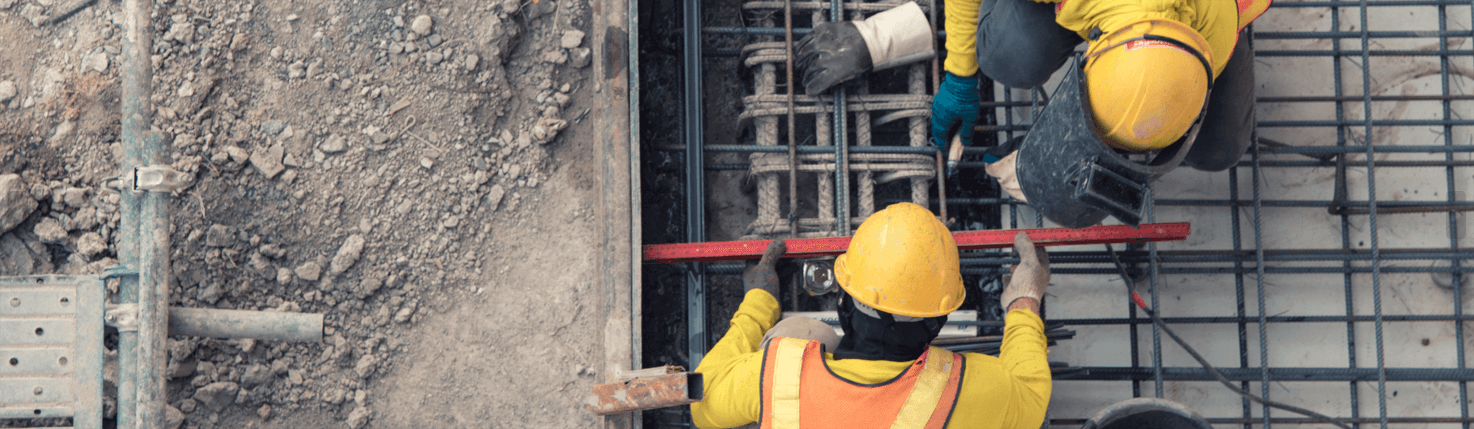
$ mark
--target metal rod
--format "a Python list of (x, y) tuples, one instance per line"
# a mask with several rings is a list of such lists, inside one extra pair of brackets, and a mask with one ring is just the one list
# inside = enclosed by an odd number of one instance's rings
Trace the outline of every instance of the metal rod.
[[(1063, 228), (1050, 228), (1015, 230), (966, 231), (953, 233), (953, 237), (959, 249), (966, 250), (1012, 247), (1014, 236), (1023, 231), (1039, 246), (1051, 246), (1185, 240), (1190, 231), (1190, 223), (1161, 223), (1157, 224), (1141, 224), (1139, 229), (1123, 225), (1099, 226), (1075, 229)], [(705, 262), (754, 259), (759, 258), (772, 240), (750, 240), (701, 243), (658, 244), (644, 246), (644, 259), (646, 263), (669, 263), (699, 261)], [(783, 254), (783, 258), (830, 256), (842, 254), (849, 248), (850, 236), (786, 240), (787, 251)]]
[[(1371, 381), (1377, 381), (1384, 372), (1386, 381), (1474, 381), (1474, 370), (1447, 368), (1352, 368), (1327, 367), (1266, 367), (1264, 370), (1272, 381), (1279, 382)], [(1084, 380), (1150, 380), (1154, 377), (1153, 368), (1107, 367), (1081, 367), (1083, 371), (1069, 379)], [(1163, 367), (1162, 372), (1163, 379), (1171, 381), (1211, 381), (1216, 379), (1201, 367)], [(1220, 372), (1231, 380), (1262, 382), (1261, 368), (1219, 368)]]
[(323, 337), (323, 314), (280, 312), (169, 307), (169, 335), (223, 338), (244, 338), (296, 342), (321, 342)]
[[(684, 5), (684, 76), (686, 164), (686, 238), (688, 242), (705, 242), (704, 164), (704, 118), (701, 45), (701, 0), (685, 0)], [(707, 340), (705, 332), (705, 281), (704, 264), (691, 263), (686, 274), (687, 339), (688, 365), (692, 368), (697, 367), (707, 349)]]
[(796, 134), (795, 100), (794, 91), (796, 82), (794, 72), (794, 53), (792, 0), (784, 0), (784, 12), (786, 64), (787, 79), (785, 84), (787, 97), (788, 152), (789, 198), (789, 233), (795, 237), (799, 232), (797, 221), (798, 195), (798, 164)]

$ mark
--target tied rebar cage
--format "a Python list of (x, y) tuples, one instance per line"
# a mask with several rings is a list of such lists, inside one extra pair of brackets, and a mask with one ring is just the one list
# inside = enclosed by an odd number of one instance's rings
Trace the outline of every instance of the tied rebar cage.
[[(742, 64), (752, 72), (753, 92), (742, 99), (743, 109), (737, 120), (754, 128), (755, 144), (706, 148), (710, 150), (752, 153), (746, 169), (757, 182), (757, 214), (743, 238), (847, 236), (856, 226), (876, 210), (876, 186), (898, 181), (909, 185), (909, 201), (923, 205), (930, 204), (930, 186), (938, 177), (936, 152), (926, 140), (931, 97), (927, 87), (930, 63), (912, 64), (885, 73), (887, 85), (870, 85), (875, 79), (863, 79), (816, 96), (802, 94), (801, 77), (787, 53), (791, 45), (815, 26), (840, 16), (846, 20), (858, 20), (901, 4), (899, 0), (880, 2), (810, 2), (748, 1), (739, 6), (752, 26), (739, 28), (707, 27), (704, 33), (746, 36), (739, 52)], [(904, 125), (902, 135), (877, 136), (874, 129), (893, 122)], [(815, 186), (813, 194), (800, 195), (799, 182)], [(789, 139), (785, 154), (770, 151), (781, 146), (780, 135)], [(799, 211), (799, 200), (812, 201), (814, 211)], [(788, 182), (788, 189), (779, 189), (782, 181)], [(929, 2), (922, 1), (923, 9), (930, 10)]]
[[(1185, 242), (1130, 246), (1120, 254), (1149, 305), (1238, 386), (1264, 397), (1326, 414), (1354, 427), (1470, 427), (1468, 382), (1474, 379), (1468, 363), (1464, 282), (1474, 251), (1463, 244), (1471, 227), (1465, 213), (1474, 209), (1474, 117), (1474, 11), (1469, 0), (1277, 1), (1251, 28), (1255, 56), (1257, 141), (1235, 166), (1221, 173), (1179, 168), (1151, 186), (1146, 222), (1193, 222), (1193, 235)], [(743, 47), (707, 46), (706, 56), (738, 56), (753, 72), (754, 92), (743, 99), (742, 119), (752, 121), (756, 138), (752, 144), (704, 147), (703, 151), (752, 153), (750, 164), (705, 164), (704, 170), (749, 170), (758, 183), (758, 216), (748, 234), (762, 237), (787, 236), (791, 224), (803, 235), (839, 235), (841, 208), (854, 210), (850, 224), (856, 225), (878, 205), (910, 200), (938, 210), (998, 212), (1004, 219), (986, 228), (1053, 227), (1028, 205), (1008, 198), (937, 198), (926, 188), (937, 179), (936, 151), (926, 144), (927, 105), (936, 64), (911, 65), (902, 72), (875, 73), (836, 103), (832, 95), (788, 97), (783, 86), (786, 57), (783, 1), (752, 1), (741, 6), (767, 18), (750, 27), (705, 27), (704, 34), (744, 35)], [(1052, 276), (1047, 322), (1078, 331), (1074, 338), (1051, 347), (1050, 360), (1070, 363), (1072, 371), (1057, 371), (1049, 415), (1051, 425), (1078, 425), (1105, 406), (1132, 397), (1164, 397), (1191, 406), (1219, 427), (1331, 425), (1252, 403), (1217, 385), (1210, 376), (1129, 303), (1109, 255), (1099, 245), (1051, 249)], [(1037, 89), (993, 87), (994, 100), (985, 102), (979, 141), (1003, 141), (1026, 132), (1059, 81), (1059, 76)], [(962, 274), (992, 283), (1017, 260), (1003, 252), (964, 253)], [(816, 205), (792, 219), (778, 184), (793, 174), (814, 184)], [(793, 1), (792, 38), (801, 38), (835, 3)], [(861, 132), (892, 121), (909, 123), (911, 132), (894, 143), (860, 143)], [(862, 191), (890, 175), (911, 181), (912, 194), (865, 198)], [(894, 3), (845, 2), (846, 19), (858, 19)], [(782, 141), (790, 112), (801, 118), (792, 157)], [(659, 413), (659, 425), (688, 426), (689, 413), (674, 409)], [(741, 264), (716, 264), (703, 268), (713, 278), (741, 274)], [(981, 170), (981, 148), (974, 147), (959, 167)], [(863, 158), (867, 154), (905, 155), (913, 158)], [(995, 187), (996, 183), (981, 181), (962, 186)]]

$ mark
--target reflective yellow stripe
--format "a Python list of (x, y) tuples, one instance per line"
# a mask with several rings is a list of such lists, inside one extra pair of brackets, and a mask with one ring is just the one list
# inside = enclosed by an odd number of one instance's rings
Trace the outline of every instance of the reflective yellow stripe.
[(772, 387), (772, 429), (796, 429), (800, 427), (799, 391), (804, 349), (807, 342), (802, 340), (780, 337), (776, 356), (773, 368), (774, 376)]
[(946, 350), (935, 347), (931, 347), (927, 354), (926, 361), (915, 385), (907, 398), (891, 428), (896, 429), (919, 429), (924, 428), (938, 405), (949, 378), (953, 361), (953, 354)]

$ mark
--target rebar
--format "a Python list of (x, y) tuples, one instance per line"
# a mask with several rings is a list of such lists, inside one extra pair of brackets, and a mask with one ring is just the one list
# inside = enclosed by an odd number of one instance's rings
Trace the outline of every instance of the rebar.
[[(751, 121), (756, 130), (756, 144), (705, 146), (703, 151), (751, 153), (747, 171), (758, 180), (757, 218), (748, 226), (744, 240), (791, 234), (796, 237), (845, 235), (876, 210), (875, 186), (895, 180), (910, 180), (912, 202), (925, 205), (931, 201), (928, 187), (936, 177), (935, 152), (926, 141), (926, 127), (931, 97), (926, 89), (926, 64), (915, 64), (906, 68), (906, 93), (871, 93), (875, 87), (862, 83), (837, 86), (830, 94), (811, 96), (797, 93), (798, 80), (790, 75), (785, 94), (776, 94), (776, 80), (769, 77), (777, 63), (793, 74), (789, 43), (827, 20), (862, 19), (864, 14), (890, 9), (900, 3), (828, 2), (821, 3), (789, 0), (745, 3), (743, 8), (765, 18), (757, 26), (736, 28), (706, 27), (701, 31), (708, 34), (732, 34), (749, 36), (736, 51), (755, 74), (753, 95), (743, 97), (744, 108), (738, 117), (740, 127)], [(901, 119), (908, 119), (907, 146), (886, 145), (873, 138), (876, 127)], [(789, 174), (787, 218), (780, 219), (778, 201), (781, 197), (774, 174)], [(799, 212), (802, 195), (798, 195), (806, 180), (817, 185), (813, 212)], [(780, 114), (790, 119), (788, 148), (776, 145), (777, 130), (772, 121)], [(816, 137), (809, 139), (799, 137), (798, 117), (813, 115)], [(912, 162), (909, 158), (885, 159), (866, 156), (882, 154), (924, 156), (926, 163)], [(712, 169), (738, 169), (742, 164), (722, 164)], [(827, 154), (828, 159), (806, 158), (806, 154)], [(786, 159), (767, 155), (788, 152)], [(769, 40), (780, 35), (784, 40), (776, 42)], [(784, 20), (780, 29), (774, 20)]]

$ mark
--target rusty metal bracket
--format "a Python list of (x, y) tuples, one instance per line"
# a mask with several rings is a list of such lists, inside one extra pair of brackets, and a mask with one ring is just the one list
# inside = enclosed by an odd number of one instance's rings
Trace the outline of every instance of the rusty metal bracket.
[(634, 371), (624, 374), (615, 381), (594, 385), (591, 394), (584, 403), (585, 408), (598, 415), (609, 415), (641, 410), (684, 405), (701, 401), (704, 395), (703, 377), (700, 373), (684, 372), (682, 368), (677, 366), (665, 366)]

